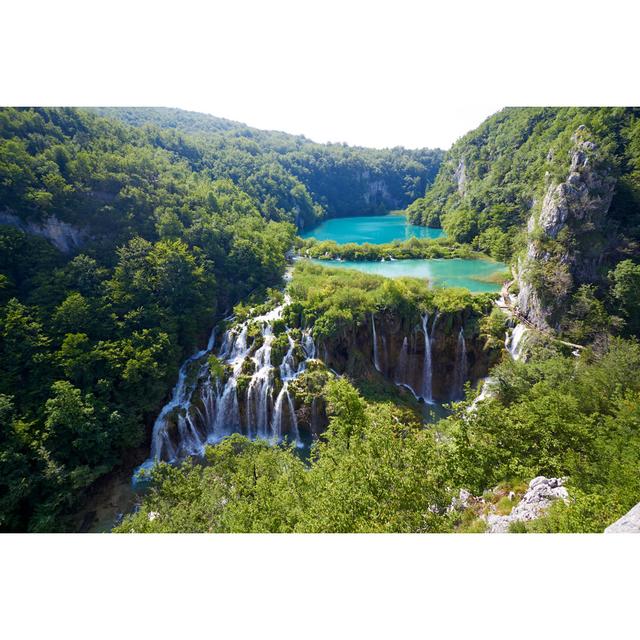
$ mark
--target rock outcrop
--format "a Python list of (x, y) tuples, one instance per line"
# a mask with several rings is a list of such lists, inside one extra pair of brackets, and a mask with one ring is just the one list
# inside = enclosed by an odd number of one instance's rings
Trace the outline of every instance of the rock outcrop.
[(567, 501), (569, 496), (567, 490), (563, 485), (565, 480), (558, 478), (547, 478), (543, 476), (538, 476), (531, 481), (526, 492), (520, 501), (508, 515), (499, 515), (491, 513), (485, 516), (487, 524), (487, 533), (506, 533), (514, 522), (526, 522), (539, 518), (553, 502), (559, 499)]
[(467, 179), (466, 170), (466, 163), (464, 158), (461, 158), (454, 172), (454, 179), (457, 186), (458, 194), (462, 197), (464, 196), (466, 191), (465, 187)]
[(573, 146), (570, 153), (570, 165), (567, 178), (559, 183), (551, 181), (544, 196), (539, 214), (533, 213), (528, 224), (529, 236), (526, 259), (518, 267), (519, 292), (517, 306), (521, 314), (541, 330), (556, 328), (573, 292), (578, 284), (595, 280), (602, 255), (602, 243), (606, 230), (606, 218), (613, 196), (616, 181), (606, 164), (601, 161), (597, 145), (588, 139), (588, 131), (581, 125), (572, 138)]
[(27, 233), (43, 237), (53, 244), (60, 251), (66, 254), (71, 253), (81, 248), (88, 236), (86, 232), (68, 223), (61, 221), (53, 215), (40, 222), (23, 220), (16, 215), (6, 211), (0, 213), (0, 224), (3, 224), (15, 227)]
[(604, 533), (640, 533), (640, 503), (638, 503), (628, 512), (618, 520), (605, 529)]

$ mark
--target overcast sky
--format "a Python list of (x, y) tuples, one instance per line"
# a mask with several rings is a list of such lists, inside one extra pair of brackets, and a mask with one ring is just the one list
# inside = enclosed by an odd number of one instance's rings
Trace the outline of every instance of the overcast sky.
[[(113, 0), (106, 2), (22, 2), (3, 8), (5, 30), (0, 45), (0, 103), (6, 104), (135, 105), (172, 106), (211, 113), (259, 127), (300, 133), (320, 142), (333, 141), (370, 146), (447, 147), (503, 105), (543, 104), (637, 104), (637, 84), (621, 65), (637, 61), (637, 25), (619, 0), (608, 0), (606, 10), (585, 0), (538, 0), (534, 3), (500, 0), (435, 2), (331, 0), (194, 1), (153, 2)], [(616, 36), (603, 42), (604, 33)], [(39, 41), (39, 52), (29, 45)]]

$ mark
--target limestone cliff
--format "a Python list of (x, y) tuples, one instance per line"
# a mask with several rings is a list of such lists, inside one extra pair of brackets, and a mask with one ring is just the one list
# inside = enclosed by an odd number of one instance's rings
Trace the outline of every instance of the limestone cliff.
[(577, 285), (595, 280), (606, 242), (607, 215), (612, 201), (616, 181), (607, 165), (602, 159), (597, 145), (589, 139), (589, 132), (581, 125), (573, 135), (568, 172), (564, 180), (557, 182), (547, 174), (548, 185), (539, 210), (536, 206), (529, 220), (526, 257), (518, 262), (517, 273), (519, 284), (518, 309), (528, 320), (542, 330), (556, 328)]
[(468, 309), (455, 312), (436, 312), (416, 320), (404, 318), (393, 312), (381, 312), (355, 327), (351, 333), (335, 336), (321, 343), (319, 351), (326, 364), (340, 373), (345, 372), (353, 376), (366, 376), (376, 370), (390, 381), (409, 389), (417, 396), (442, 403), (460, 399), (463, 395), (464, 383), (469, 381), (473, 384), (485, 376), (499, 354), (485, 348), (485, 340), (480, 334), (476, 317)]
[(59, 250), (63, 253), (71, 253), (81, 248), (88, 237), (86, 231), (78, 228), (53, 216), (47, 218), (40, 222), (23, 220), (16, 215), (7, 211), (4, 211), (0, 213), (0, 224), (10, 225), (30, 234), (41, 236), (50, 242)]

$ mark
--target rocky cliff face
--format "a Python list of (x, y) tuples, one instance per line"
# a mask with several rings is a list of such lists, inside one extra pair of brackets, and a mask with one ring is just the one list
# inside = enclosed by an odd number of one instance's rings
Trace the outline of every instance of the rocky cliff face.
[(385, 180), (380, 178), (373, 178), (368, 170), (361, 174), (360, 179), (364, 186), (362, 197), (365, 207), (365, 211), (370, 213), (382, 210), (386, 210), (400, 208), (403, 203), (399, 198), (392, 195), (389, 186)]
[(340, 372), (355, 376), (367, 375), (375, 369), (392, 382), (408, 388), (417, 396), (429, 401), (444, 403), (462, 398), (465, 382), (469, 380), (473, 384), (485, 376), (497, 357), (496, 353), (484, 349), (485, 341), (480, 335), (475, 320), (469, 312), (435, 313), (413, 321), (390, 312), (382, 312), (369, 318), (368, 322), (358, 325), (352, 333), (335, 337), (321, 344), (320, 353), (328, 366)]
[(458, 164), (454, 173), (454, 178), (457, 185), (458, 194), (463, 197), (465, 194), (465, 187), (467, 178), (466, 175), (466, 163), (464, 158), (461, 158), (458, 163)]
[(541, 517), (555, 500), (562, 500), (567, 503), (570, 495), (564, 485), (564, 478), (547, 478), (543, 476), (539, 476), (530, 481), (527, 491), (519, 502), (508, 515), (501, 515), (490, 513), (486, 515), (487, 533), (507, 533), (511, 525), (516, 522), (528, 522)]
[(572, 293), (578, 285), (595, 279), (606, 241), (607, 214), (614, 194), (615, 180), (604, 163), (600, 162), (597, 145), (588, 139), (588, 131), (580, 126), (572, 138), (573, 146), (570, 153), (570, 166), (566, 179), (559, 183), (551, 181), (546, 190), (539, 213), (533, 212), (528, 224), (528, 240), (526, 258), (518, 264), (517, 272), (520, 288), (517, 305), (521, 313), (541, 330), (556, 328)]
[(58, 220), (55, 216), (51, 216), (43, 221), (39, 222), (23, 220), (14, 214), (5, 211), (0, 213), (0, 224), (6, 224), (17, 228), (27, 233), (43, 237), (53, 244), (57, 249), (64, 253), (71, 253), (79, 249), (83, 245), (87, 238), (86, 232), (68, 223)]

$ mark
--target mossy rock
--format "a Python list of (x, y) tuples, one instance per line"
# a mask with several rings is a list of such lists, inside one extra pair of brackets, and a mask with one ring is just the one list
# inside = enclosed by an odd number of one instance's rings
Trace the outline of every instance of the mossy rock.
[(246, 357), (243, 361), (241, 368), (241, 375), (247, 375), (250, 377), (255, 373), (256, 369), (256, 365), (253, 359)]
[(237, 378), (237, 393), (239, 397), (245, 397), (252, 377), (253, 376), (244, 374), (240, 374)]
[(247, 339), (255, 341), (257, 338), (262, 336), (262, 328), (260, 324), (256, 322), (252, 321), (247, 324)]
[(253, 339), (253, 343), (251, 345), (249, 352), (252, 356), (255, 352), (263, 346), (264, 342), (264, 337), (260, 334)]
[(282, 333), (273, 339), (271, 347), (271, 363), (276, 367), (280, 365), (289, 349), (289, 341), (287, 333)]
[(286, 322), (282, 319), (277, 319), (272, 322), (271, 326), (274, 336), (279, 336), (286, 332)]
[(225, 364), (221, 359), (212, 354), (208, 358), (207, 364), (212, 382), (217, 380), (223, 383), (227, 380), (230, 372), (230, 366)]

